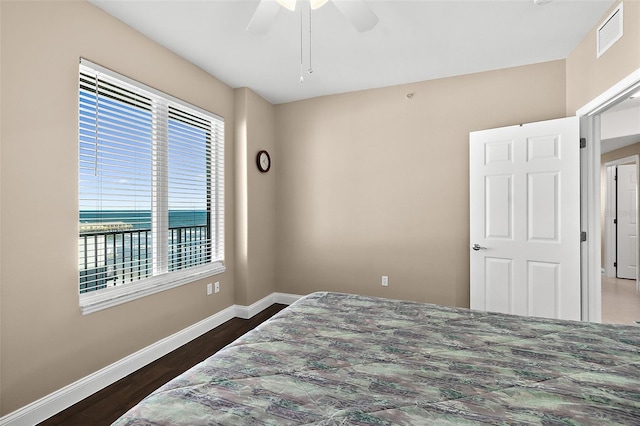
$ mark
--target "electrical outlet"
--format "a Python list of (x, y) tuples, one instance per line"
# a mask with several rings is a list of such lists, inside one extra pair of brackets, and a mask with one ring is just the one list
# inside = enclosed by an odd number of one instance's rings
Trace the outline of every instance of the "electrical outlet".
[(382, 276), (382, 278), (381, 282), (382, 286), (386, 286), (385, 287), (389, 285), (389, 277), (387, 276)]
[(207, 295), (211, 295), (212, 293), (212, 283), (208, 283), (206, 289), (207, 287)]
[(220, 291), (220, 284), (219, 282), (215, 282), (215, 293), (221, 292)]

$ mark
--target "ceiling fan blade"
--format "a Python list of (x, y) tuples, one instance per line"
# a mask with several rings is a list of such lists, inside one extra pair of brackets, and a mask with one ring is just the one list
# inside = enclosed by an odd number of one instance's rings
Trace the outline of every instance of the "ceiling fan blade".
[(261, 0), (256, 9), (246, 29), (246, 31), (256, 34), (265, 34), (269, 29), (281, 8), (277, 1), (273, 0)]
[(354, 26), (359, 32), (365, 32), (374, 28), (379, 20), (377, 16), (363, 0), (333, 0), (333, 3), (338, 9)]

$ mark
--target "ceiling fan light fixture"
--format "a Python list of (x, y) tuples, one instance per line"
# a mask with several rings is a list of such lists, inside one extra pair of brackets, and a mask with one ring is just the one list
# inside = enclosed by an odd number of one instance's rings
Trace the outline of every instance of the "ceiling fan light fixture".
[(277, 3), (286, 8), (292, 11), (295, 11), (296, 4), (297, 0), (277, 0)]
[(309, 0), (311, 8), (311, 9), (315, 9), (314, 10), (319, 8), (326, 4), (328, 0)]

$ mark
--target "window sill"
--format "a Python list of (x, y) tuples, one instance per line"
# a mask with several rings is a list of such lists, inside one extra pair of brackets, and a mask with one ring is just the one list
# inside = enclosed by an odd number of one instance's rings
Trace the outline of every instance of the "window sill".
[(79, 299), (80, 308), (83, 315), (85, 315), (105, 309), (163, 291), (193, 282), (193, 281), (222, 273), (226, 271), (226, 267), (220, 262), (215, 263), (196, 268), (193, 268), (183, 271), (169, 273), (130, 283), (112, 287), (92, 292), (80, 294)]

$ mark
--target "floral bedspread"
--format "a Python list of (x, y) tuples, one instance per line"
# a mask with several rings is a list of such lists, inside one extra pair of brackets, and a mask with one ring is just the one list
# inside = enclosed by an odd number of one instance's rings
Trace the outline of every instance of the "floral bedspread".
[(334, 293), (314, 293), (303, 298), (200, 364), (158, 389), (117, 421), (116, 425), (426, 425), (494, 424), (640, 424), (640, 327), (563, 321), (491, 313), (419, 303)]

